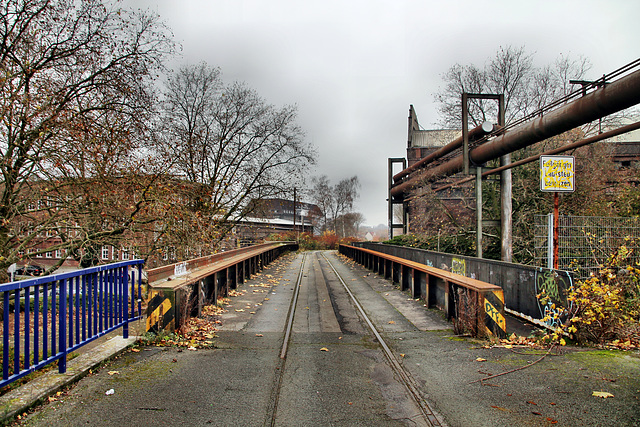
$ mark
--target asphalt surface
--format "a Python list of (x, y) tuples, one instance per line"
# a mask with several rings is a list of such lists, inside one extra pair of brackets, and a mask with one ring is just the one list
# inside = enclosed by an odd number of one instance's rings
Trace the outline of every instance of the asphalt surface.
[[(147, 425), (161, 423), (188, 425), (425, 425), (415, 404), (386, 361), (378, 343), (356, 310), (320, 253), (308, 253), (286, 360), (279, 358), (288, 311), (303, 254), (291, 254), (278, 261), (241, 287), (241, 295), (234, 296), (222, 317), (215, 349), (193, 351), (171, 347), (144, 347), (138, 352), (127, 351), (21, 419), (19, 424), (39, 426), (76, 425)], [(427, 308), (380, 277), (340, 258), (335, 252), (325, 252), (408, 373), (412, 376), (442, 425), (457, 426), (640, 426), (640, 357), (637, 352), (611, 352), (592, 349), (564, 348), (552, 351), (505, 345), (456, 336), (439, 311)], [(527, 326), (512, 322), (506, 327), (527, 334)], [(593, 396), (593, 391), (611, 393), (609, 398)]]

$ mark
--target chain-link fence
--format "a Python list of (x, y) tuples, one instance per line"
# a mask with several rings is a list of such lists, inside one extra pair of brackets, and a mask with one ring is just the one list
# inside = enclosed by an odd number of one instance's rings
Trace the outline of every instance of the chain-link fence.
[[(640, 261), (640, 218), (634, 217), (598, 217), (568, 216), (560, 215), (559, 220), (559, 269), (575, 271), (578, 279), (589, 277), (590, 273), (596, 271), (616, 249), (623, 244), (634, 251), (636, 261)], [(539, 266), (551, 268), (553, 263), (553, 214), (535, 216), (536, 227), (535, 246), (536, 260)]]

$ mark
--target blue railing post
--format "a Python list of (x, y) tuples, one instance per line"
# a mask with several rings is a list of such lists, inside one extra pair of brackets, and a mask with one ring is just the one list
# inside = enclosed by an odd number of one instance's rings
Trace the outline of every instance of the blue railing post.
[(141, 308), (142, 294), (142, 267), (141, 263), (138, 267), (138, 287), (137, 291), (138, 307), (138, 311), (137, 315), (140, 316), (142, 312)]
[(65, 355), (67, 346), (73, 345), (74, 341), (74, 318), (73, 307), (74, 309), (73, 298), (74, 294), (73, 289), (73, 280), (71, 277), (64, 285), (65, 289), (67, 293), (65, 298), (68, 310), (68, 322), (66, 322), (68, 337), (67, 345), (64, 347)]
[(123, 267), (121, 278), (123, 291), (121, 299), (121, 306), (120, 310), (123, 317), (124, 324), (123, 327), (123, 338), (126, 339), (129, 337), (129, 328), (128, 321), (129, 317), (128, 302), (128, 298), (129, 280), (128, 282), (129, 274), (128, 267)]
[(7, 380), (9, 376), (9, 347), (10, 343), (9, 338), (9, 330), (8, 328), (10, 316), (9, 308), (10, 302), (10, 291), (3, 292), (3, 380)]
[(25, 288), (24, 295), (25, 305), (24, 312), (25, 322), (24, 331), (25, 335), (24, 340), (24, 369), (28, 369), (30, 366), (30, 317), (30, 288)]
[(59, 360), (59, 373), (66, 373), (67, 340), (67, 324), (66, 320), (67, 310), (67, 299), (66, 301), (67, 293), (67, 280), (63, 278), (60, 282), (61, 286), (60, 288), (59, 319), (59, 351), (63, 354)]
[(54, 357), (57, 353), (56, 332), (56, 314), (58, 310), (57, 293), (57, 282), (55, 281), (51, 283), (51, 345), (51, 352)]
[(43, 360), (47, 360), (49, 357), (49, 351), (48, 353), (49, 345), (48, 325), (49, 301), (49, 285), (45, 284), (43, 287)]
[(20, 327), (20, 320), (19, 316), (20, 310), (20, 291), (18, 288), (14, 293), (14, 374), (20, 371), (20, 333), (19, 335)]
[[(34, 365), (38, 364), (40, 360), (40, 285), (36, 285), (34, 288), (34, 352)], [(46, 354), (44, 358), (46, 360)]]
[(98, 309), (97, 313), (98, 319), (98, 327), (97, 332), (101, 332), (103, 329), (104, 296), (104, 291), (103, 293), (104, 285), (104, 275), (102, 271), (98, 274), (97, 284), (98, 282), (98, 294), (99, 292), (98, 301)]

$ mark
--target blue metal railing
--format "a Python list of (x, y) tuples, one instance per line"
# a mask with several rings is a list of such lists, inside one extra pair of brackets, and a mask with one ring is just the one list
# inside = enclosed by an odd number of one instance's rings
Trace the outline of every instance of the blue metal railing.
[(58, 360), (59, 373), (66, 373), (67, 355), (78, 348), (118, 328), (123, 327), (123, 337), (128, 338), (128, 322), (141, 318), (141, 283), (143, 260), (134, 260), (88, 268), (72, 272), (34, 278), (0, 285), (0, 298), (2, 302), (2, 377), (0, 388), (53, 362)]

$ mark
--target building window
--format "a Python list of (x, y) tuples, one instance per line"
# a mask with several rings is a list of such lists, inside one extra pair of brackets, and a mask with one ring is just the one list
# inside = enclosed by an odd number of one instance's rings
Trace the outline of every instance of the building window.
[(130, 259), (129, 255), (129, 251), (125, 249), (122, 249), (121, 254), (122, 254), (121, 258), (123, 259), (121, 260), (128, 260)]
[(53, 253), (50, 251), (49, 251), (45, 253), (46, 258), (51, 258), (53, 257)]
[(102, 246), (102, 252), (101, 250), (102, 255), (102, 259), (104, 260), (108, 260), (109, 258), (109, 247), (107, 246)]
[(55, 258), (59, 259), (62, 258), (61, 254), (61, 250), (59, 249), (58, 248), (55, 252)]

